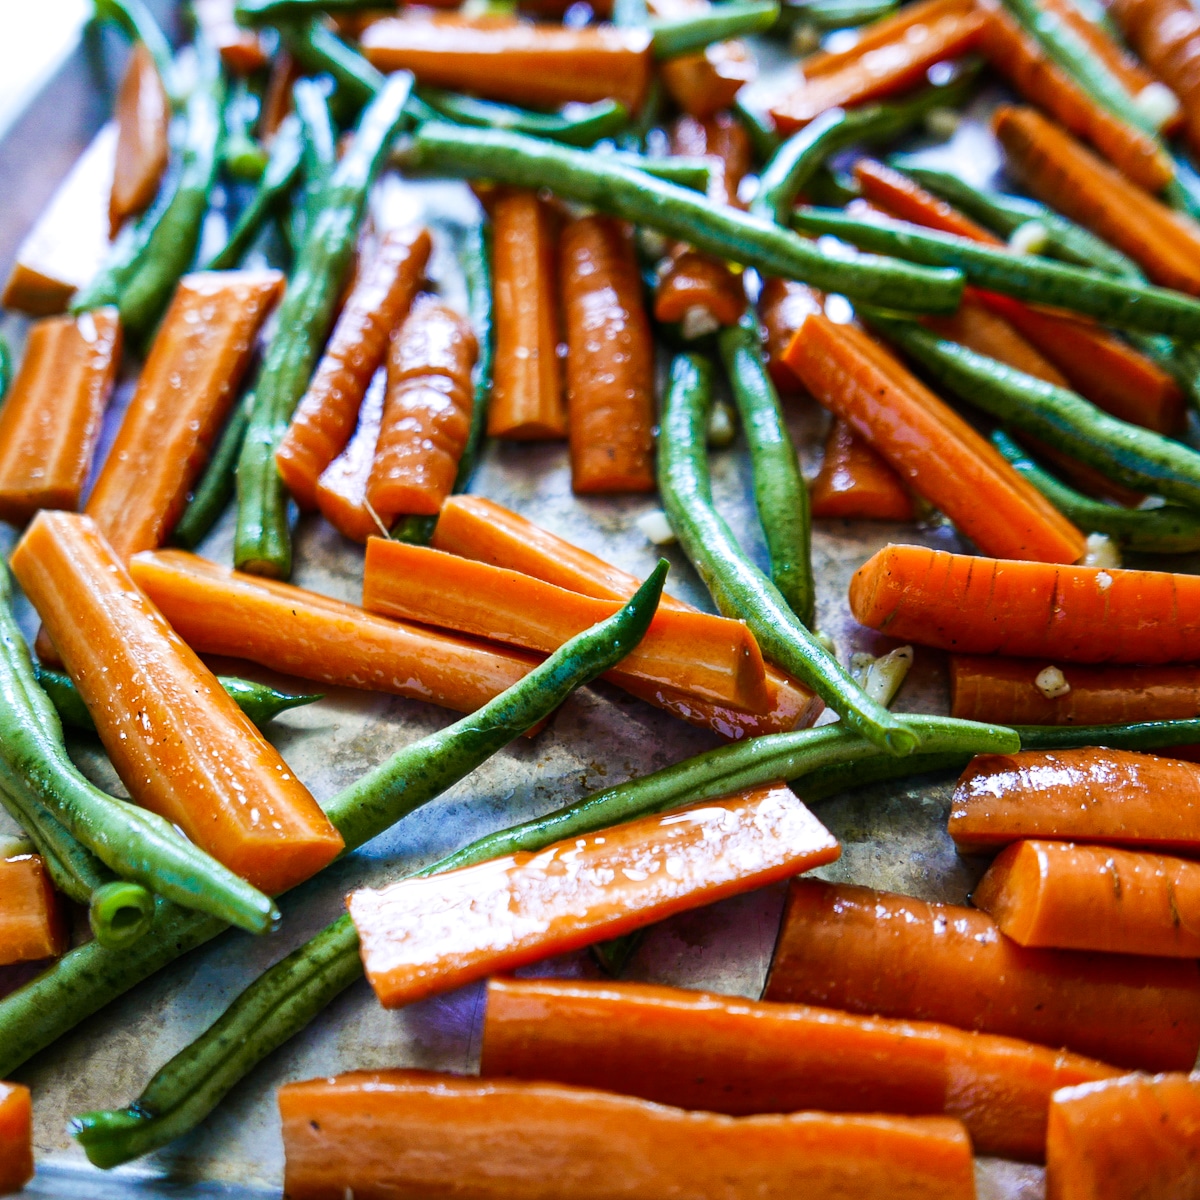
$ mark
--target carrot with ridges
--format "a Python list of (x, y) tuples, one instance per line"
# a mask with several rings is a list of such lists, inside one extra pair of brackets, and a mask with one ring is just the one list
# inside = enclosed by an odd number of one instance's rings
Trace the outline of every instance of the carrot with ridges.
[(898, 475), (867, 441), (859, 436), (842, 419), (836, 418), (826, 439), (821, 468), (811, 487), (811, 513), (816, 518), (868, 519), (899, 521), (911, 521), (915, 514), (912, 498)]

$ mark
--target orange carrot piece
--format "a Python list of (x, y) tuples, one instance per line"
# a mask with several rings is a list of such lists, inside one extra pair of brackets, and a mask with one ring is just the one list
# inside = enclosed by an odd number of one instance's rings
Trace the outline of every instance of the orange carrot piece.
[(300, 77), (300, 67), (286, 49), (279, 49), (271, 61), (270, 71), (260, 111), (258, 137), (268, 144), (292, 108), (292, 89), (296, 80)]
[[(549, 654), (581, 631), (618, 611), (622, 602), (595, 599), (543, 582), (533, 577), (422, 546), (374, 538), (368, 542), (363, 587), (364, 607), (381, 615), (420, 622)], [(700, 697), (765, 714), (770, 706), (762, 657), (752, 633), (740, 622), (701, 613), (664, 608), (657, 613), (641, 643), (623, 659), (619, 670), (609, 673), (618, 680), (630, 675)]]
[(1104, 1082), (1063, 1089), (1053, 1098), (1050, 1109), (1046, 1185), (1047, 1200), (1129, 1200), (1133, 1197), (1189, 1197), (1200, 1194), (1200, 1080), (1194, 1075), (1170, 1074), (1156, 1076), (1130, 1075)]
[(671, 153), (687, 157), (708, 157), (710, 161), (710, 182), (707, 194), (713, 203), (742, 208), (737, 194), (742, 180), (751, 171), (753, 163), (752, 148), (744, 125), (729, 113), (722, 112), (701, 120), (688, 115), (679, 117), (672, 125), (670, 136)]
[(722, 1200), (843, 1200), (975, 1200), (970, 1140), (959, 1122), (946, 1119), (832, 1115), (814, 1112), (737, 1118), (671, 1108), (628, 1097), (558, 1085), (392, 1070), (360, 1073), (285, 1085), (279, 1092), (286, 1155), (285, 1192), (293, 1200), (426, 1200), (433, 1196), (461, 1195), (476, 1200), (655, 1200), (713, 1195), (716, 1180)]
[(663, 84), (674, 103), (686, 114), (699, 119), (709, 117), (729, 107), (742, 87), (757, 78), (757, 66), (754, 56), (745, 43), (738, 39), (712, 44), (703, 51), (670, 59), (661, 64), (659, 71)]
[(21, 1191), (34, 1176), (34, 1162), (32, 1146), (32, 1115), (31, 1094), (28, 1086), (0, 1081), (0, 1196)]
[(102, 308), (75, 316), (49, 317), (30, 326), (23, 359), (0, 412), (0, 518), (15, 525), (22, 525), (40, 509), (77, 509), (89, 471), (102, 419), (110, 397), (120, 361), (122, 338), (116, 308)]
[(488, 408), (488, 435), (513, 440), (559, 439), (566, 436), (566, 409), (557, 350), (559, 341), (559, 302), (557, 283), (557, 237), (552, 209), (533, 192), (505, 188), (493, 200), (493, 284), (496, 351), (492, 390)]
[(314, 874), (342, 851), (343, 840), (287, 765), (141, 591), (88, 516), (44, 511), (35, 519), (12, 555), (12, 570), (44, 622), (45, 628), (88, 708), (113, 765), (135, 801), (178, 825), (195, 843), (265, 892), (279, 893)]
[(259, 32), (236, 24), (234, 0), (193, 0), (192, 12), (207, 44), (218, 51), (225, 66), (235, 73), (245, 75), (266, 68), (270, 61)]
[(116, 99), (115, 116), (118, 131), (115, 158), (115, 167), (109, 204), (110, 233), (114, 236), (126, 219), (143, 211), (154, 199), (168, 160), (168, 128), (170, 120), (170, 105), (152, 55), (141, 41), (134, 44)]
[(876, 449), (912, 488), (942, 511), (977, 544), (1007, 557), (1072, 563), (1083, 554), (1085, 538), (1004, 461), (978, 432), (858, 329), (835, 324), (822, 314), (809, 314), (786, 351), (784, 359), (812, 394)]
[(811, 488), (811, 512), (816, 518), (870, 519), (896, 521), (911, 521), (915, 514), (912, 498), (898, 475), (867, 441), (856, 435), (849, 425), (839, 418), (834, 421), (827, 437), (821, 469)]
[(906, 175), (874, 160), (863, 158), (854, 164), (854, 176), (861, 186), (866, 199), (884, 208), (892, 215), (903, 220), (992, 246), (1004, 246), (1003, 241), (982, 226), (962, 214), (950, 204), (927, 191)]
[(122, 560), (141, 550), (156, 548), (167, 538), (186, 505), (188, 492), (203, 467), (235, 398), (253, 351), (257, 332), (282, 292), (284, 280), (280, 271), (203, 272), (183, 277), (158, 330), (136, 388), (85, 509)]
[(718, 328), (736, 324), (745, 310), (746, 300), (741, 278), (724, 262), (704, 253), (685, 248), (674, 256), (658, 281), (654, 297), (654, 316), (657, 321), (668, 324), (683, 323), (685, 337), (713, 332)]
[(594, 834), (566, 839), (536, 853), (522, 853), (422, 878), (411, 878), (380, 889), (362, 888), (350, 894), (346, 903), (359, 935), (366, 975), (384, 1007), (394, 1008), (484, 977), (635, 930), (678, 913), (756, 888), (837, 859), (840, 845), (785, 785), (776, 784), (665, 814), (650, 815)]
[(361, 43), (364, 54), (381, 71), (411, 70), (423, 84), (472, 92), (487, 98), (521, 105), (547, 106), (612, 99), (623, 103), (631, 113), (640, 110), (652, 77), (651, 37), (646, 29), (603, 26), (572, 28), (516, 22), (477, 23), (436, 15), (428, 17), (405, 16), (374, 21), (362, 34)]
[(367, 486), (375, 459), (387, 387), (386, 370), (380, 368), (369, 386), (358, 413), (357, 426), (349, 442), (336, 459), (325, 468), (318, 480), (315, 496), (317, 507), (328, 522), (348, 539), (364, 544), (372, 536), (387, 536), (387, 525), (368, 503)]
[(492, 978), (488, 985), (481, 1066), (483, 1076), (535, 1079), (620, 1092), (662, 1104), (739, 1116), (805, 1110), (951, 1116), (964, 1121), (976, 1152), (1034, 1161), (1043, 1159), (1050, 1097), (1057, 1088), (1118, 1076), (1121, 1071), (1087, 1058), (1013, 1039), (967, 1032), (946, 1025), (866, 1017), (808, 1006), (775, 1004), (646, 984), (557, 979)]
[(0, 965), (60, 957), (68, 947), (68, 933), (56, 894), (51, 884), (42, 859), (36, 855), (23, 855), (7, 859), (0, 859)]
[(767, 278), (763, 282), (759, 300), (759, 317), (766, 336), (765, 347), (768, 371), (775, 385), (783, 393), (793, 393), (803, 389), (803, 385), (785, 359), (785, 352), (806, 317), (811, 314), (824, 312), (820, 296), (804, 283), (776, 278)]
[(642, 284), (632, 243), (625, 228), (611, 217), (589, 216), (569, 222), (562, 235), (560, 267), (568, 350), (567, 387), (572, 487), (577, 494), (655, 491), (654, 448), (655, 403), (653, 340), (641, 297)]
[(956, 784), (949, 821), (949, 832), (961, 853), (990, 852), (1025, 838), (1064, 838), (1078, 841), (1192, 855), (1200, 854), (1200, 766), (1170, 758), (1111, 749), (1090, 748), (1049, 751), (1025, 751), (1011, 755), (978, 755), (965, 770)]
[(890, 545), (873, 556), (852, 578), (849, 604), (856, 619), (869, 627), (887, 631), (890, 636), (961, 653), (1002, 654), (1067, 662), (1169, 664), (1200, 660), (1200, 577), (1145, 570), (1125, 570), (989, 559), (906, 545)]
[(1004, 937), (992, 919), (978, 910), (846, 885), (796, 879), (792, 885), (764, 999), (813, 1004), (860, 1013), (939, 1022), (1067, 1049), (1117, 1065), (1153, 1069), (1190, 1067), (1200, 1046), (1200, 966), (1183, 960), (1026, 949)]

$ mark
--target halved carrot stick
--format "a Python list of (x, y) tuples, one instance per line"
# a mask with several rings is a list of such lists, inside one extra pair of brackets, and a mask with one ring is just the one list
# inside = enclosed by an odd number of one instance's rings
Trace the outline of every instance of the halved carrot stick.
[(984, 438), (862, 332), (850, 326), (836, 325), (820, 313), (808, 315), (785, 353), (784, 360), (815, 397), (870, 443), (915, 491), (944, 512), (975, 543), (1001, 556), (1070, 563), (1082, 556), (1085, 538), (999, 456)]
[(852, 45), (840, 50), (819, 50), (805, 57), (800, 63), (805, 79), (811, 79), (832, 73), (857, 62), (869, 53), (909, 39), (920, 41), (925, 37), (928, 26), (946, 16), (967, 14), (972, 10), (974, 4), (966, 0), (920, 0), (905, 6), (895, 14), (875, 21), (859, 29)]
[(883, 207), (897, 218), (988, 245), (1003, 246), (1003, 241), (981, 225), (962, 214), (947, 202), (927, 191), (906, 175), (872, 159), (860, 158), (854, 165), (853, 171), (866, 199)]
[(662, 1196), (711, 1197), (718, 1180), (721, 1200), (775, 1200), (795, 1196), (819, 1200), (973, 1200), (975, 1192), (970, 1143), (961, 1123), (943, 1118), (895, 1118), (804, 1113), (738, 1118), (676, 1109), (618, 1095), (555, 1085), (396, 1070), (359, 1073), (286, 1085), (278, 1091), (286, 1154), (285, 1191), (291, 1200), (417, 1200), (457, 1194), (477, 1200), (662, 1200)]
[[(634, 594), (641, 580), (483, 497), (456, 494), (444, 503), (431, 543), (435, 548), (528, 575), (565, 589), (599, 599), (624, 602)], [(627, 678), (622, 685), (634, 694), (694, 724), (712, 729), (723, 737), (737, 739), (811, 726), (824, 708), (814, 693), (768, 662), (764, 667), (771, 708), (761, 715), (697, 699), (679, 692)], [(696, 611), (693, 607), (664, 593), (659, 606), (665, 609)]]
[(498, 193), (492, 203), (493, 241), (493, 282), (496, 353), (492, 390), (488, 408), (488, 435), (513, 440), (559, 439), (566, 435), (566, 410), (557, 351), (559, 340), (559, 302), (557, 282), (557, 233), (552, 209), (533, 192), (507, 188)]
[(249, 74), (267, 68), (270, 58), (263, 46), (261, 36), (257, 31), (236, 24), (234, 0), (193, 0), (192, 12), (207, 44), (216, 49), (226, 67), (239, 74)]
[(20, 1192), (34, 1176), (34, 1162), (32, 1146), (32, 1115), (31, 1094), (28, 1086), (0, 1081), (0, 1194)]
[[(364, 608), (382, 615), (411, 620), (546, 653), (552, 652), (578, 632), (616, 612), (622, 602), (594, 599), (516, 572), (421, 546), (373, 538), (368, 543), (363, 586)], [(641, 642), (611, 675), (620, 681), (626, 674), (704, 698), (765, 714), (770, 706), (761, 654), (753, 636), (743, 623), (706, 614), (664, 608), (658, 612)]]
[(744, 125), (729, 113), (720, 112), (701, 120), (688, 115), (679, 117), (672, 125), (670, 133), (671, 153), (686, 157), (707, 157), (710, 161), (710, 179), (708, 195), (713, 202), (742, 208), (738, 198), (739, 185), (753, 167), (752, 148)]
[(641, 109), (652, 75), (651, 35), (645, 28), (602, 26), (571, 28), (516, 22), (473, 23), (454, 16), (433, 15), (427, 18), (409, 15), (375, 21), (362, 33), (361, 44), (366, 57), (381, 71), (411, 70), (423, 84), (471, 92), (488, 98), (522, 105), (547, 106), (612, 99), (623, 103), (631, 113)]
[(866, 440), (856, 435), (849, 425), (839, 418), (833, 422), (827, 437), (820, 471), (811, 488), (811, 509), (813, 517), (910, 521), (914, 516), (913, 500), (899, 476)]
[(198, 273), (182, 278), (151, 347), (136, 388), (85, 508), (120, 558), (161, 545), (181, 516), (190, 488), (202, 469), (237, 394), (239, 384), (250, 361), (258, 331), (282, 292), (284, 279), (280, 271), (260, 271)]
[(62, 956), (68, 945), (68, 931), (54, 890), (41, 857), (29, 854), (0, 860), (0, 965)]
[(745, 43), (739, 40), (731, 40), (712, 44), (701, 52), (679, 56), (663, 62), (658, 71), (669, 96), (682, 111), (693, 117), (703, 119), (728, 108), (742, 87), (757, 78), (757, 66), (754, 56)]
[(1025, 751), (1012, 755), (978, 755), (964, 771), (955, 788), (948, 829), (960, 853), (992, 852), (1023, 838), (1065, 838), (1078, 841), (1194, 855), (1200, 854), (1200, 766), (1175, 759), (1112, 749), (1090, 748), (1049, 751)]
[(375, 459), (387, 388), (386, 369), (380, 368), (371, 382), (358, 412), (357, 426), (348, 444), (320, 475), (315, 492), (316, 505), (323, 515), (343, 536), (364, 544), (370, 536), (387, 535), (387, 524), (371, 507), (367, 499), (367, 486)]
[(276, 452), (275, 461), (280, 476), (303, 510), (316, 507), (316, 486), (322, 473), (344, 449), (354, 431), (357, 414), (372, 378), (387, 354), (389, 337), (408, 312), (422, 280), (431, 249), (431, 240), (427, 229), (414, 227), (388, 231), (366, 266), (356, 278), (313, 377)]
[(873, 1018), (802, 1005), (775, 1004), (646, 984), (557, 979), (490, 979), (480, 1061), (483, 1076), (512, 1076), (610, 1090), (677, 1107), (741, 1115), (803, 1110), (952, 1116), (964, 1121), (976, 1152), (1036, 1161), (1044, 1157), (1047, 1114), (1052, 1093), (1058, 1088), (1116, 1076), (1121, 1071), (1087, 1058), (1008, 1038), (965, 1032), (947, 1025)]
[(764, 999), (821, 1005), (866, 1014), (934, 1021), (1060, 1047), (1118, 1065), (1150, 1069), (1190, 1067), (1200, 1046), (1200, 966), (1181, 960), (1026, 949), (1003, 937), (993, 920), (978, 910), (846, 885), (798, 879), (792, 885)]
[(292, 109), (292, 89), (300, 74), (300, 66), (286, 49), (280, 48), (272, 58), (268, 79), (260, 111), (258, 132), (261, 140), (267, 143), (273, 138), (280, 125)]
[(780, 392), (790, 393), (802, 390), (803, 385), (785, 359), (785, 352), (806, 316), (823, 311), (821, 298), (804, 283), (776, 278), (767, 278), (763, 282), (759, 300), (759, 317), (766, 335), (765, 347), (768, 372)]
[(168, 162), (168, 128), (170, 121), (170, 105), (152, 55), (142, 42), (136, 41), (116, 98), (115, 115), (118, 130), (115, 157), (115, 167), (109, 204), (110, 233), (114, 236), (126, 219), (143, 211), (153, 200)]
[(1168, 664), (1200, 660), (1200, 577), (1144, 570), (1125, 570), (989, 559), (906, 545), (890, 545), (873, 556), (852, 578), (849, 596), (853, 616), (868, 627), (887, 631), (890, 636), (961, 653), (995, 653), (1068, 662)]
[(37, 611), (91, 715), (113, 765), (135, 801), (178, 825), (190, 839), (257, 887), (276, 894), (311, 876), (341, 852), (343, 841), (310, 794), (209, 671), (140, 590), (88, 516), (44, 511), (35, 519), (12, 555), (12, 570)]
[(30, 326), (23, 359), (0, 412), (0, 519), (20, 526), (41, 509), (77, 509), (120, 361), (122, 336), (116, 308), (103, 308), (73, 316), (49, 317)]
[(1170, 1074), (1157, 1076), (1129, 1075), (1109, 1081), (1063, 1089), (1051, 1101), (1048, 1139), (1046, 1187), (1047, 1200), (1128, 1200), (1132, 1197), (1188, 1197), (1200, 1193), (1200, 1080), (1194, 1075)]
[(536, 853), (522, 853), (377, 889), (363, 888), (351, 893), (346, 903), (359, 935), (367, 977), (384, 1007), (394, 1008), (496, 973), (626, 933), (681, 912), (753, 889), (837, 859), (840, 845), (785, 785), (775, 784), (688, 808), (641, 818), (594, 834), (566, 839)]
[(655, 419), (653, 340), (641, 296), (642, 285), (632, 243), (624, 226), (610, 217), (588, 216), (569, 222), (561, 238), (560, 273), (568, 348), (567, 365), (568, 416), (573, 490), (579, 494), (654, 491), (654, 431)]

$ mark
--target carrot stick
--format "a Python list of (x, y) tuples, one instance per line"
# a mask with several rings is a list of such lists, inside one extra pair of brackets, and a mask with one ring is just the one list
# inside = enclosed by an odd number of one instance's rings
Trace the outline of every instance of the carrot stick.
[(492, 978), (488, 984), (481, 1066), (483, 1076), (536, 1079), (623, 1093), (682, 1108), (740, 1115), (804, 1110), (952, 1116), (964, 1121), (976, 1152), (1039, 1162), (1044, 1157), (1047, 1113), (1055, 1089), (1119, 1075), (1119, 1070), (1089, 1059), (1010, 1038), (968, 1033), (946, 1025), (866, 1017), (801, 1005), (774, 1004), (645, 984), (573, 980)]
[(34, 1176), (34, 1161), (32, 1147), (32, 1117), (31, 1094), (28, 1086), (0, 1081), (0, 1194), (20, 1192)]
[(961, 853), (992, 852), (1023, 838), (1065, 838), (1079, 841), (1193, 855), (1200, 853), (1196, 816), (1200, 811), (1200, 766), (1175, 759), (1118, 750), (1092, 748), (1054, 751), (1026, 751), (1013, 755), (980, 755), (965, 769), (956, 786), (949, 822), (949, 832)]
[[(434, 548), (524, 574), (565, 589), (602, 600), (625, 602), (636, 592), (641, 580), (483, 497), (455, 495), (445, 501), (431, 542)], [(677, 691), (625, 678), (622, 687), (683, 719), (734, 740), (810, 726), (824, 708), (816, 695), (772, 664), (765, 663), (765, 680), (771, 707), (764, 716), (698, 699)], [(679, 611), (696, 611), (693, 607), (664, 593), (659, 607)]]
[(641, 296), (641, 282), (632, 244), (623, 226), (611, 217), (591, 216), (569, 222), (562, 235), (560, 272), (567, 338), (567, 388), (572, 487), (577, 494), (655, 491), (653, 428), (655, 424), (653, 341)]
[(1200, 577), (1145, 570), (1124, 570), (998, 560), (894, 544), (875, 554), (852, 578), (849, 603), (857, 621), (897, 638), (962, 653), (1003, 654), (1068, 662), (1165, 664), (1200, 660)]
[(876, 449), (911, 487), (941, 510), (978, 545), (1004, 556), (1072, 563), (1083, 554), (1084, 536), (1034, 491), (975, 430), (858, 329), (834, 324), (822, 314), (809, 314), (785, 353), (785, 360), (813, 395)]
[(225, 66), (237, 74), (247, 75), (267, 68), (269, 59), (258, 32), (236, 24), (234, 0), (193, 0), (192, 12), (206, 43), (218, 51)]
[(69, 945), (68, 931), (42, 860), (39, 856), (29, 854), (0, 860), (0, 965), (60, 957)]
[[(973, 4), (967, 0), (920, 0), (906, 5), (893, 15), (875, 21), (861, 28), (853, 44), (840, 51), (819, 50), (805, 57), (800, 64), (805, 80), (833, 73), (858, 62), (867, 54), (903, 42), (912, 35), (914, 40), (920, 40), (926, 35), (923, 30), (946, 16), (965, 15), (972, 10)], [(916, 31), (915, 37), (909, 31)]]
[(557, 351), (559, 340), (559, 302), (557, 282), (557, 237), (552, 209), (533, 192), (506, 188), (493, 200), (493, 281), (496, 352), (492, 391), (488, 409), (488, 435), (513, 440), (559, 439), (566, 435), (566, 411)]
[(898, 475), (872, 447), (839, 418), (834, 421), (827, 436), (821, 469), (811, 488), (811, 509), (813, 517), (911, 521), (915, 514), (912, 499)]
[(110, 234), (114, 236), (127, 218), (143, 211), (153, 201), (168, 160), (168, 128), (171, 114), (168, 98), (151, 53), (141, 41), (134, 44), (116, 99), (115, 112), (117, 135), (115, 166), (109, 203)]
[(775, 784), (687, 809), (644, 817), (595, 834), (570, 838), (536, 853), (525, 852), (426, 877), (411, 878), (380, 889), (362, 888), (351, 893), (346, 904), (358, 932), (367, 977), (384, 1007), (394, 1008), (487, 976), (632, 931), (671, 915), (751, 890), (838, 858), (839, 844), (785, 785)]
[(785, 352), (806, 316), (823, 311), (821, 300), (815, 292), (803, 283), (775, 278), (768, 278), (763, 281), (759, 302), (760, 320), (766, 336), (765, 347), (768, 371), (777, 388), (786, 394), (802, 390), (803, 385), (785, 359)]
[(390, 335), (407, 314), (422, 279), (431, 249), (431, 237), (424, 227), (388, 231), (378, 249), (355, 280), (308, 389), (299, 404), (275, 456), (277, 470), (302, 509), (316, 508), (316, 489), (321, 474), (345, 448), (353, 432), (357, 415), (373, 375), (384, 361)]
[[(363, 588), (364, 608), (382, 615), (420, 622), (549, 654), (582, 630), (616, 612), (622, 602), (593, 599), (513, 571), (462, 558), (431, 548), (373, 538), (368, 543)], [(771, 707), (762, 658), (753, 636), (743, 623), (702, 613), (665, 609), (659, 611), (641, 643), (623, 660), (615, 679), (630, 675), (693, 695), (764, 714)]]
[(387, 534), (387, 525), (367, 502), (367, 486), (375, 460), (387, 386), (386, 371), (381, 368), (372, 380), (358, 413), (357, 426), (349, 442), (336, 459), (325, 468), (319, 478), (315, 494), (316, 504), (325, 519), (347, 538), (365, 544), (369, 537)]
[(24, 357), (0, 412), (0, 519), (20, 526), (41, 509), (76, 509), (88, 475), (103, 415), (110, 398), (120, 360), (122, 338), (116, 308), (103, 308), (71, 317), (49, 317), (30, 326)]
[(991, 246), (1004, 246), (1004, 242), (982, 226), (962, 214), (947, 202), (927, 191), (906, 175), (871, 159), (861, 158), (854, 165), (853, 171), (866, 199), (882, 207), (897, 218)]
[(752, 169), (752, 148), (744, 125), (729, 113), (722, 112), (701, 120), (690, 116), (681, 116), (672, 124), (670, 140), (672, 154), (685, 157), (707, 157), (710, 161), (710, 181), (708, 195), (713, 202), (739, 208), (738, 191), (742, 180)]
[(179, 826), (191, 840), (259, 888), (275, 894), (311, 876), (340, 853), (343, 841), (309, 793), (224, 689), (139, 589), (88, 516), (43, 512), (35, 519), (12, 555), (12, 569), (36, 609), (91, 715), (113, 765), (135, 801)]
[(650, 84), (652, 69), (651, 38), (646, 28), (599, 26), (571, 28), (515, 22), (476, 24), (456, 16), (432, 16), (427, 18), (407, 16), (377, 20), (364, 31), (360, 42), (365, 56), (381, 71), (411, 70), (422, 84), (474, 93), (486, 98), (535, 107), (614, 99), (633, 112), (640, 110)]
[(798, 879), (792, 885), (764, 999), (805, 1003), (888, 1017), (933, 1021), (1068, 1049), (1118, 1065), (1152, 1069), (1176, 1069), (1193, 1064), (1200, 1044), (1200, 970), (1195, 962), (1025, 949), (1003, 937), (992, 918), (977, 910), (845, 885)]
[(190, 274), (182, 279), (151, 347), (136, 388), (85, 509), (122, 560), (141, 550), (156, 548), (167, 538), (185, 507), (189, 491), (205, 463), (231, 407), (252, 354), (257, 332), (283, 290), (283, 275), (277, 271)]
[(703, 51), (668, 59), (660, 65), (659, 74), (666, 91), (677, 106), (688, 115), (702, 120), (730, 107), (739, 90), (757, 77), (757, 67), (753, 54), (742, 40), (730, 40), (712, 44)]
[(975, 1192), (970, 1143), (960, 1123), (942, 1118), (896, 1118), (805, 1113), (738, 1118), (674, 1109), (626, 1097), (551, 1084), (501, 1081), (392, 1069), (284, 1085), (278, 1092), (286, 1157), (285, 1192), (293, 1200), (416, 1200), (457, 1194), (477, 1200), (613, 1200), (660, 1200), (665, 1196), (710, 1197), (718, 1179), (722, 1200), (767, 1200), (792, 1196), (820, 1200), (973, 1200)]
[(269, 143), (286, 117), (292, 110), (292, 89), (301, 72), (299, 66), (288, 50), (281, 47), (273, 56), (259, 117), (259, 136), (262, 141)]

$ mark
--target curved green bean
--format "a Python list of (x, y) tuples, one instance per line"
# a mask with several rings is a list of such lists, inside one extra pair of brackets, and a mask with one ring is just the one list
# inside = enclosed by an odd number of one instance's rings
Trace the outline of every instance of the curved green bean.
[(768, 31), (780, 17), (780, 6), (777, 0), (726, 0), (693, 14), (650, 20), (649, 27), (653, 36), (653, 52), (656, 59), (669, 59), (702, 50), (713, 43)]
[(743, 88), (735, 98), (731, 107), (733, 113), (742, 125), (750, 140), (756, 159), (765, 162), (777, 151), (783, 140), (776, 131), (773, 121), (767, 113), (751, 106), (743, 96), (747, 89)]
[(131, 945), (147, 933), (153, 925), (154, 897), (139, 885), (119, 880), (103, 885), (92, 894), (89, 909), (89, 924), (95, 938), (105, 948), (119, 951)]
[(568, 104), (557, 112), (538, 112), (434, 88), (418, 88), (417, 95), (433, 113), (459, 124), (512, 131), (580, 147), (587, 147), (602, 139), (614, 137), (627, 127), (630, 118), (625, 106), (614, 100), (605, 100), (590, 104)]

